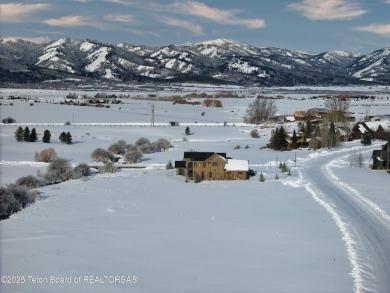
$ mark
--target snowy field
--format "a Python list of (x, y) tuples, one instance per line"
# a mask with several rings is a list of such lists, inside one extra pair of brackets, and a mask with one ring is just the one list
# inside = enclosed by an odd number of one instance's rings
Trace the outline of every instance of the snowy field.
[[(13, 136), (17, 125), (1, 125), (0, 179), (3, 186), (22, 176), (46, 170), (46, 164), (34, 162), (34, 153), (50, 146), (62, 157), (74, 164), (91, 162), (90, 153), (98, 147), (106, 148), (121, 138), (132, 144), (140, 137), (146, 137), (152, 141), (162, 138), (168, 139), (174, 147), (165, 152), (145, 155), (140, 165), (143, 169), (123, 169), (115, 174), (102, 174), (41, 188), (36, 203), (0, 222), (1, 275), (25, 277), (19, 284), (0, 283), (0, 292), (335, 292), (384, 292), (389, 282), (390, 251), (386, 247), (390, 240), (390, 177), (385, 173), (368, 170), (371, 154), (382, 142), (376, 141), (372, 147), (361, 147), (359, 142), (344, 143), (340, 148), (330, 150), (279, 152), (260, 148), (268, 144), (271, 127), (258, 127), (260, 138), (251, 138), (249, 133), (256, 126), (241, 123), (246, 108), (255, 95), (255, 89), (229, 88), (233, 91), (254, 94), (242, 99), (222, 99), (223, 108), (211, 108), (154, 101), (156, 127), (150, 127), (151, 101), (125, 99), (123, 104), (102, 108), (80, 107), (56, 104), (70, 91), (2, 89), (1, 96), (20, 95), (41, 100), (30, 107), (31, 102), (2, 100), (1, 118), (12, 116), (22, 125), (37, 128), (39, 141), (34, 143), (16, 142)], [(182, 160), (184, 150), (223, 152), (235, 159), (249, 160), (249, 166), (258, 173), (248, 181), (232, 181), (185, 183), (185, 178), (165, 169), (167, 161)], [(323, 106), (323, 100), (307, 100), (317, 91), (324, 95), (326, 88), (312, 88), (310, 93), (296, 89), (278, 89), (296, 99), (277, 100), (278, 113), (283, 114)], [(351, 91), (381, 96), (371, 108), (371, 115), (390, 113), (387, 88), (360, 88)], [(350, 167), (351, 149), (361, 149), (366, 159), (363, 168)], [(220, 89), (187, 85), (180, 88), (180, 92), (203, 91), (211, 93)], [(63, 131), (72, 132), (74, 145), (60, 144), (58, 136)], [(366, 102), (353, 102), (351, 111), (359, 115), (366, 112)], [(41, 138), (45, 128), (52, 132), (52, 142), (48, 145), (42, 143)], [(291, 170), (292, 176), (281, 173), (278, 162), (285, 162)], [(382, 238), (370, 240), (370, 230), (376, 230)], [(183, 140), (186, 125), (190, 126), (192, 133)], [(266, 182), (259, 182), (260, 171), (265, 175)], [(169, 121), (178, 121), (180, 126), (168, 126)], [(349, 91), (346, 87), (329, 91)], [(291, 130), (295, 125), (284, 125)]]

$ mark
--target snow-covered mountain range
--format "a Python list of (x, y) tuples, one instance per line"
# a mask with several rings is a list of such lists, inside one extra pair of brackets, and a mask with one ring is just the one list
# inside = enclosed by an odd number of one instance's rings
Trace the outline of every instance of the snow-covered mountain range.
[(65, 38), (46, 44), (40, 45), (20, 40), (0, 40), (0, 74), (2, 82), (39, 82), (48, 80), (68, 78), (87, 81), (94, 80), (129, 81), (204, 81), (214, 83), (256, 84), (263, 85), (319, 85), (373, 83), (390, 83), (390, 48), (384, 48), (367, 55), (338, 51), (325, 52), (319, 54), (276, 48), (259, 48), (225, 39), (220, 39), (196, 43), (188, 43), (155, 48), (122, 43), (117, 45), (108, 44), (97, 41)]

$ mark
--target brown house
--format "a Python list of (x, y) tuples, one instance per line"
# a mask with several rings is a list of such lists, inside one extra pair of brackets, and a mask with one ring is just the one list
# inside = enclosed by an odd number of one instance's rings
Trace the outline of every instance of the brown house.
[(308, 147), (314, 149), (318, 149), (322, 147), (322, 142), (320, 137), (315, 137), (313, 138), (308, 140)]
[(179, 175), (186, 176), (190, 179), (194, 180), (197, 173), (201, 180), (245, 180), (249, 178), (249, 165), (247, 160), (236, 160), (226, 157), (226, 153), (200, 152), (185, 152), (183, 160), (179, 161), (175, 161), (176, 174)]
[(350, 140), (361, 139), (363, 138), (363, 135), (366, 131), (370, 133), (372, 138), (375, 139), (387, 139), (390, 135), (390, 124), (386, 122), (368, 121), (370, 122), (359, 122), (355, 124), (350, 135)]

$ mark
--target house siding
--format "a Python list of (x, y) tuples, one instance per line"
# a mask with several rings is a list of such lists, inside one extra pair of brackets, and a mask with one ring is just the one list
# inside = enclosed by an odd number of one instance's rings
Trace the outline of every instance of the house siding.
[(176, 171), (176, 175), (188, 176), (188, 179), (195, 180), (196, 174), (199, 174), (201, 180), (244, 180), (249, 179), (249, 169), (246, 171), (225, 171), (226, 159), (226, 154), (211, 153), (209, 157), (204, 160), (196, 160), (202, 157), (202, 155), (209, 153), (196, 153), (191, 158), (189, 153), (185, 153), (185, 158), (181, 161), (176, 161), (175, 164)]

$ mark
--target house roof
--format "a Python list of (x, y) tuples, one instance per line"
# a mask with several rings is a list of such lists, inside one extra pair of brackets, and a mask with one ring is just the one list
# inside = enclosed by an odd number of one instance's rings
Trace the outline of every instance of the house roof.
[(226, 159), (226, 153), (205, 152), (204, 152), (184, 152), (184, 159), (189, 159), (192, 161), (204, 161), (206, 160), (215, 154), (216, 154)]
[(295, 117), (293, 116), (285, 116), (285, 120), (289, 122), (294, 122), (295, 121)]
[[(367, 127), (373, 131), (377, 131), (380, 126), (386, 131), (390, 131), (390, 123), (386, 122), (374, 121), (367, 121), (369, 122), (364, 122), (364, 123), (366, 126)], [(361, 127), (358, 128), (361, 130)], [(364, 132), (363, 130), (362, 132)]]
[(228, 159), (226, 164), (225, 165), (225, 171), (249, 171), (249, 162), (246, 160), (240, 160), (232, 159)]

